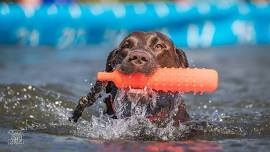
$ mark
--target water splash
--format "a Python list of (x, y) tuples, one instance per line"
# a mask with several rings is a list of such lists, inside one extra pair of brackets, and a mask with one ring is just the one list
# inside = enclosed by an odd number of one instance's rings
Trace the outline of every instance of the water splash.
[[(246, 126), (238, 125), (250, 118), (245, 116), (238, 124), (233, 122), (239, 121), (240, 116), (217, 111), (212, 112), (205, 119), (203, 115), (197, 119), (189, 122), (183, 123), (176, 127), (173, 124), (173, 119), (170, 119), (178, 109), (175, 108), (172, 110), (165, 126), (161, 127), (145, 118), (147, 114), (147, 107), (139, 102), (139, 96), (135, 96), (131, 106), (126, 106), (125, 103), (124, 90), (119, 91), (115, 100), (115, 104), (120, 110), (116, 111), (116, 114), (122, 119), (113, 119), (104, 113), (104, 108), (98, 108), (94, 109), (98, 111), (98, 115), (92, 115), (93, 109), (90, 108), (86, 109), (78, 123), (72, 123), (68, 121), (68, 118), (76, 105), (77, 104), (68, 100), (68, 98), (56, 92), (49, 90), (45, 90), (36, 86), (22, 85), (0, 85), (0, 121), (1, 127), (15, 128), (30, 131), (44, 132), (46, 133), (60, 135), (71, 135), (80, 137), (84, 137), (92, 139), (102, 139), (111, 140), (115, 139), (134, 140), (179, 140), (187, 138), (195, 132), (203, 132), (203, 138), (210, 139), (217, 137), (221, 138), (230, 137), (242, 137), (248, 135), (262, 135), (266, 132), (269, 132), (269, 121), (261, 121), (261, 119), (265, 120), (269, 119), (269, 115), (255, 115), (256, 121), (263, 122), (260, 124), (256, 124), (256, 130), (254, 130), (254, 123), (247, 123)], [(154, 93), (151, 107), (155, 107), (157, 98), (163, 98)], [(123, 117), (123, 112), (127, 110), (127, 109), (131, 111), (131, 117)], [(177, 98), (182, 98), (180, 94), (176, 94)], [(102, 102), (97, 101), (97, 106), (102, 103)], [(109, 94), (105, 94), (102, 96), (106, 96)]]
[[(189, 127), (182, 123), (180, 127), (174, 126), (174, 122), (172, 118), (178, 110), (178, 106), (180, 103), (176, 102), (175, 107), (170, 113), (168, 118), (163, 122), (167, 124), (162, 127), (156, 124), (151, 122), (147, 117), (147, 109), (149, 105), (140, 103), (142, 91), (145, 93), (144, 90), (139, 90), (133, 89), (135, 90), (128, 90), (135, 94), (132, 99), (130, 97), (127, 102), (126, 96), (127, 90), (119, 90), (115, 98), (114, 104), (116, 115), (118, 119), (112, 119), (107, 115), (102, 114), (98, 116), (92, 116), (91, 121), (81, 121), (77, 126), (77, 135), (95, 139), (104, 139), (109, 140), (114, 139), (151, 140), (174, 140), (186, 138), (188, 134), (193, 131)], [(159, 97), (157, 93), (152, 93), (152, 101), (150, 107), (154, 108), (156, 105), (157, 99), (163, 97)], [(128, 110), (130, 113), (130, 117), (126, 117), (126, 113)], [(176, 98), (182, 98), (181, 94), (177, 94)], [(175, 96), (173, 93), (172, 96)]]

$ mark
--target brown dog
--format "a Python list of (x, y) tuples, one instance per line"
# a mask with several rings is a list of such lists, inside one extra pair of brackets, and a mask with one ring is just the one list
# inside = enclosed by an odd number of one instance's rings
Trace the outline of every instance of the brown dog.
[[(150, 76), (158, 67), (173, 67), (177, 68), (181, 67), (184, 68), (188, 67), (188, 62), (185, 54), (181, 49), (177, 49), (169, 38), (163, 34), (158, 32), (133, 32), (122, 41), (118, 48), (117, 48), (110, 53), (108, 57), (105, 71), (110, 72), (116, 69), (121, 71), (123, 73), (128, 74), (138, 72), (140, 72)], [(70, 120), (77, 122), (85, 107), (91, 106), (96, 100), (102, 96), (102, 93), (108, 93), (111, 95), (103, 100), (107, 104), (107, 109), (106, 113), (110, 115), (114, 118), (121, 118), (131, 116), (130, 108), (136, 97), (136, 104), (141, 103), (142, 105), (146, 105), (146, 115), (151, 121), (164, 123), (167, 118), (175, 120), (175, 124), (189, 120), (189, 116), (186, 110), (185, 105), (179, 94), (156, 92), (145, 90), (141, 90), (141, 93), (134, 93), (133, 89), (124, 90), (124, 96), (121, 100), (126, 103), (126, 108), (122, 111), (121, 115), (117, 114), (118, 108), (115, 103), (116, 97), (120, 90), (116, 88), (113, 82), (104, 83), (99, 81), (97, 81), (87, 96), (80, 97), (79, 103), (75, 109)], [(171, 117), (170, 113), (176, 109), (176, 111)], [(155, 104), (151, 103), (155, 100)]]

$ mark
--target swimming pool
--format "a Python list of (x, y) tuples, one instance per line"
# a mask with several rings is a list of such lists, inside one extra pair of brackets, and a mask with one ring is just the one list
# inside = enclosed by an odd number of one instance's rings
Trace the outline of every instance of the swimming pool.
[[(203, 49), (185, 49), (191, 66), (196, 67), (205, 67), (217, 69), (220, 74), (220, 87), (215, 94), (196, 95), (188, 94), (184, 96), (188, 109), (195, 122), (206, 121), (207, 125), (202, 128), (196, 128), (203, 130), (203, 134), (188, 141), (182, 140), (186, 128), (175, 129), (171, 128), (159, 129), (140, 119), (131, 121), (100, 119), (96, 117), (92, 118), (90, 114), (95, 111), (89, 108), (77, 124), (70, 123), (67, 119), (70, 112), (77, 103), (79, 96), (86, 94), (95, 79), (96, 72), (104, 69), (106, 56), (113, 46), (107, 45), (86, 47), (79, 47), (56, 51), (54, 48), (44, 47), (1, 46), (0, 67), (0, 151), (60, 151), (145, 151), (154, 151), (158, 149), (194, 151), (214, 151), (222, 149), (222, 151), (268, 151), (270, 143), (270, 96), (269, 92), (270, 74), (269, 66), (270, 46), (258, 46), (252, 45), (219, 47)], [(24, 145), (8, 145), (11, 135), (7, 132), (12, 129), (26, 129), (23, 133)], [(159, 142), (163, 139), (167, 142)]]

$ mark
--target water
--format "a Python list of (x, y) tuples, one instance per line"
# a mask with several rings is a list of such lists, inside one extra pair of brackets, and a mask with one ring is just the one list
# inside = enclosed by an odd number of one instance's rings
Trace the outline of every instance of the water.
[[(270, 76), (270, 60), (269, 46), (235, 46), (206, 49), (186, 49), (191, 67), (205, 67), (217, 69), (220, 74), (220, 86), (218, 91), (213, 94), (197, 95), (189, 94), (183, 95), (188, 111), (193, 118), (192, 125), (182, 125), (176, 128), (169, 124), (164, 128), (159, 128), (144, 118), (143, 107), (134, 111), (135, 115), (128, 119), (113, 120), (101, 114), (99, 110), (102, 104), (97, 104), (93, 107), (86, 110), (79, 122), (75, 124), (67, 121), (71, 111), (75, 107), (80, 96), (85, 95), (94, 81), (96, 73), (104, 69), (106, 56), (111, 47), (107, 46), (76, 48), (65, 50), (55, 50), (51, 48), (43, 47), (33, 48), (1, 46), (0, 50), (0, 151), (110, 151), (148, 151), (152, 152), (159, 151), (238, 151), (270, 151), (270, 96), (269, 92)], [(8, 142), (11, 136), (8, 132), (12, 129), (22, 129), (24, 145), (9, 145)], [(190, 139), (186, 139), (193, 128), (201, 133)], [(118, 97), (121, 101), (121, 92)]]

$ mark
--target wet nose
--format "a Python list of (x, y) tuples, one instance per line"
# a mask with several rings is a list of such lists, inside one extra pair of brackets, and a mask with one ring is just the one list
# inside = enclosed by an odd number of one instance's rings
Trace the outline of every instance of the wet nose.
[(128, 58), (128, 62), (129, 62), (134, 65), (137, 66), (141, 66), (147, 64), (150, 60), (150, 55), (149, 55), (146, 53), (142, 51), (134, 51), (130, 53)]

